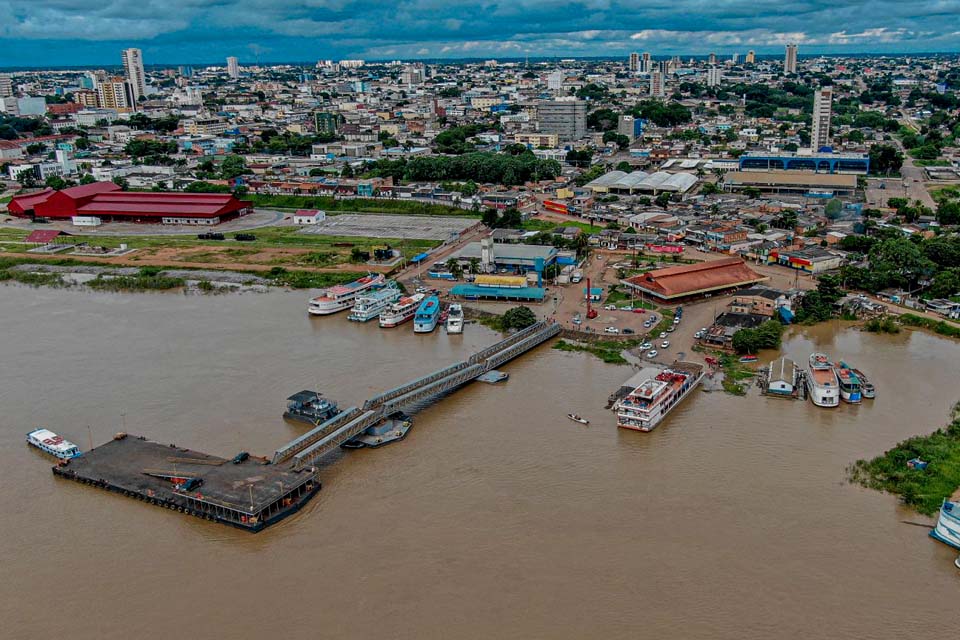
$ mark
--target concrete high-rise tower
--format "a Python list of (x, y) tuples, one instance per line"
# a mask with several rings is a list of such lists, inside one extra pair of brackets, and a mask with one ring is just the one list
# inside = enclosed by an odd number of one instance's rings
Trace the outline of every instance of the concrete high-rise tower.
[(787, 44), (786, 47), (784, 67), (784, 74), (795, 74), (797, 70), (797, 60), (798, 46), (795, 44)]
[(146, 95), (146, 83), (142, 52), (139, 48), (130, 48), (122, 51), (122, 58), (125, 75), (133, 90), (134, 100), (139, 100), (141, 96)]
[(14, 95), (12, 81), (12, 77), (8, 74), (0, 74), (0, 98), (5, 97), (10, 97)]
[(647, 52), (644, 52), (641, 57), (639, 73), (648, 73), (652, 71), (651, 64), (651, 54)]
[(755, 53), (753, 50), (749, 50), (745, 58), (745, 64), (754, 64), (755, 62)]
[(707, 86), (713, 87), (721, 85), (722, 73), (720, 68), (714, 66), (709, 68), (707, 72)]
[(629, 69), (630, 73), (635, 74), (639, 71), (640, 59), (638, 53), (635, 52), (630, 54), (629, 59)]
[(816, 91), (814, 95), (814, 104), (813, 108), (811, 142), (811, 149), (815, 152), (823, 147), (827, 147), (831, 146), (830, 130), (832, 107), (832, 87), (825, 87)]
[(228, 75), (233, 79), (237, 79), (239, 76), (239, 66), (238, 57), (231, 56), (226, 58)]
[(712, 66), (716, 65), (717, 59), (716, 53), (710, 53), (708, 57), (708, 65)]

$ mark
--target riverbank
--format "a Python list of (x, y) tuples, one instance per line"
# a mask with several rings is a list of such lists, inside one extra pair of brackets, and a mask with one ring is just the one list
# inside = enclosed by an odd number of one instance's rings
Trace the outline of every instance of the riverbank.
[[(900, 497), (904, 504), (925, 515), (933, 515), (938, 511), (943, 500), (954, 494), (960, 487), (960, 401), (952, 409), (951, 423), (926, 436), (915, 436), (901, 442), (883, 454), (870, 460), (858, 460), (848, 469), (849, 481), (865, 487), (894, 494)], [(907, 462), (917, 459), (927, 463), (923, 469), (917, 468)]]

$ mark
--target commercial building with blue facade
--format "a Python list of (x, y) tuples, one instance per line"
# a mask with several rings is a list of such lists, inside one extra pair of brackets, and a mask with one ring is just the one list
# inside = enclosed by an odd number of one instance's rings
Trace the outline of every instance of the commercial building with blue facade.
[(741, 171), (776, 170), (812, 171), (820, 173), (842, 173), (866, 175), (869, 171), (869, 156), (865, 154), (847, 153), (816, 153), (805, 155), (788, 152), (765, 153), (761, 152), (753, 152), (742, 155), (739, 159), (739, 167)]

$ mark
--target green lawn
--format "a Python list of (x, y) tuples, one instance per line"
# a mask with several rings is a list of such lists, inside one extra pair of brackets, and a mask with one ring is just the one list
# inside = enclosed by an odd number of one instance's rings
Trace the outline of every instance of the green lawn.
[[(167, 248), (187, 248), (202, 247), (211, 249), (209, 254), (195, 254), (196, 261), (205, 256), (213, 260), (218, 253), (227, 257), (239, 259), (265, 248), (293, 248), (316, 250), (318, 257), (313, 260), (308, 260), (305, 266), (324, 266), (337, 262), (338, 258), (348, 258), (353, 247), (369, 252), (373, 247), (388, 245), (399, 250), (406, 259), (439, 245), (439, 241), (432, 240), (380, 239), (298, 233), (300, 227), (285, 226), (281, 227), (266, 227), (249, 231), (256, 236), (256, 240), (252, 242), (198, 240), (195, 235), (143, 236), (99, 236), (75, 234), (74, 237), (95, 246), (116, 247), (123, 243), (132, 248), (154, 249)], [(0, 243), (23, 241), (28, 232), (17, 229), (0, 228)], [(7, 251), (25, 252), (29, 247), (25, 245), (3, 244), (3, 249)], [(231, 240), (236, 234), (227, 232), (226, 237)]]
[(520, 228), (525, 231), (550, 231), (558, 227), (576, 227), (589, 234), (598, 233), (604, 229), (602, 227), (576, 221), (555, 222), (550, 220), (534, 219), (526, 220)]

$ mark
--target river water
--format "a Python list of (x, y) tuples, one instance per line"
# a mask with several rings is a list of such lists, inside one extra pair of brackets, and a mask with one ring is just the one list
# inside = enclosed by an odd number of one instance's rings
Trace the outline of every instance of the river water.
[[(814, 348), (845, 358), (866, 371), (879, 389), (876, 401), (830, 411), (793, 401), (696, 392), (651, 435), (618, 430), (602, 405), (631, 371), (581, 355), (542, 347), (505, 367), (512, 379), (500, 387), (475, 383), (421, 413), (406, 441), (380, 449), (336, 453), (322, 469), (323, 489), (304, 511), (255, 536), (52, 477), (49, 460), (24, 444), (22, 435), (35, 425), (47, 426), (86, 448), (122, 430), (224, 456), (245, 450), (264, 455), (305, 429), (280, 419), (287, 394), (316, 387), (345, 406), (458, 359), (498, 338), (492, 331), (470, 324), (463, 336), (415, 336), (409, 326), (393, 331), (348, 323), (344, 317), (308, 318), (303, 293), (222, 295), (116, 294), (0, 286), (0, 567), (0, 638), (294, 638), (384, 638), (901, 638), (909, 634), (954, 637), (960, 581), (951, 550), (927, 538), (927, 529), (901, 522), (931, 522), (898, 506), (895, 498), (845, 483), (845, 467), (854, 459), (875, 455), (905, 437), (939, 427), (957, 398), (960, 345), (922, 332), (883, 337), (828, 325), (789, 334), (784, 350), (801, 363)], [(572, 410), (592, 419), (586, 429), (564, 418)]]

